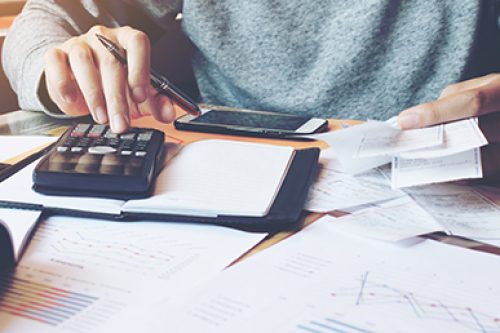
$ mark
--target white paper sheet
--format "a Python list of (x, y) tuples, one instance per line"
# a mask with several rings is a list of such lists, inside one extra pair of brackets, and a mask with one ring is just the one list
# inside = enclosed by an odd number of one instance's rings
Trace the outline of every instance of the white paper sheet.
[(258, 254), (228, 270), (195, 292), (184, 303), (172, 308), (159, 309), (150, 317), (151, 323), (142, 330), (152, 332), (218, 332), (359, 332), (497, 332), (500, 328), (498, 317), (500, 305), (500, 257), (425, 240), (407, 247), (362, 239), (341, 233), (332, 227), (337, 221), (327, 217), (296, 235), (262, 253)]
[(405, 196), (400, 198), (388, 201), (370, 208), (357, 211), (352, 214), (337, 218), (337, 223), (333, 225), (338, 229), (343, 231), (370, 238), (386, 241), (399, 241), (420, 235), (443, 230), (443, 227), (437, 223), (431, 215), (408, 196)]
[(444, 141), (442, 145), (430, 148), (401, 153), (400, 157), (407, 159), (426, 159), (447, 156), (455, 154), (484, 146), (488, 143), (485, 137), (479, 128), (476, 118), (467, 119), (450, 123), (444, 125)]
[(56, 137), (42, 136), (0, 136), (0, 162), (3, 162), (9, 159), (17, 156), (21, 154), (35, 149), (54, 142), (58, 139)]
[(443, 141), (443, 125), (439, 125), (425, 128), (408, 130), (402, 131), (398, 129), (394, 129), (389, 123), (381, 122), (386, 126), (379, 131), (369, 133), (365, 133), (359, 144), (355, 157), (360, 158), (382, 156), (392, 156), (399, 153), (442, 145)]
[(436, 184), (438, 185), (427, 186), (419, 188), (414, 188), (407, 190), (408, 194), (422, 207), (429, 212), (448, 233), (470, 238), (486, 239), (491, 238), (496, 238), (500, 239), (500, 207), (493, 202), (489, 200), (479, 192), (481, 190), (472, 187), (449, 184)]
[(292, 147), (283, 147), (264, 144), (237, 142), (222, 140), (206, 140), (187, 145), (167, 165), (158, 176), (153, 196), (146, 199), (128, 201), (121, 210), (128, 212), (140, 212), (173, 213), (177, 214), (215, 217), (220, 214), (246, 216), (266, 216), (279, 190), (288, 170), (294, 151)]
[(158, 303), (166, 304), (173, 301), (187, 290), (196, 286), (212, 277), (263, 238), (264, 234), (254, 234), (221, 227), (170, 223), (158, 223), (143, 221), (136, 223), (121, 223), (99, 220), (55, 217), (41, 223), (13, 277), (0, 275), (2, 286), (11, 285), (2, 294), (0, 305), (0, 326), (3, 332), (116, 332), (106, 328), (116, 322), (126, 325), (137, 323), (141, 315), (155, 309)]
[(391, 189), (390, 182), (379, 169), (375, 169), (359, 174), (355, 176), (339, 172), (331, 169), (327, 166), (322, 166), (317, 179), (310, 189), (308, 199), (304, 209), (315, 212), (328, 212), (381, 201), (405, 195), (403, 191)]
[(420, 185), (465, 179), (482, 178), (482, 172), (481, 157), (480, 148), (475, 149), (452, 155), (428, 159), (405, 159), (398, 157), (393, 157), (392, 168), (392, 188), (400, 188)]
[(387, 124), (375, 121), (371, 121), (358, 125), (331, 132), (309, 136), (308, 137), (318, 140), (322, 140), (328, 143), (330, 147), (322, 151), (320, 157), (321, 162), (326, 165), (331, 169), (346, 173), (357, 174), (391, 162), (391, 156), (381, 156), (369, 158), (358, 159), (354, 157), (359, 147), (361, 140), (366, 133), (376, 133), (387, 129)]
[(45, 195), (35, 192), (32, 188), (33, 184), (32, 177), (32, 173), (38, 161), (35, 161), (17, 173), (0, 183), (0, 200), (4, 201), (22, 203), (43, 205), (45, 207), (65, 208), (70, 209), (120, 215), (124, 201), (119, 200), (86, 197), (54, 196)]
[(14, 259), (17, 261), (29, 237), (31, 231), (35, 226), (41, 214), (41, 211), (27, 210), (14, 209), (0, 208), (0, 222), (6, 226), (10, 235), (14, 252)]

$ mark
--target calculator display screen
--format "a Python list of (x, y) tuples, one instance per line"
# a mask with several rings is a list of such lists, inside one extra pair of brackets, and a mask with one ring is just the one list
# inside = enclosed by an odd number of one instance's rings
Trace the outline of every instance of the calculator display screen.
[(212, 110), (197, 118), (192, 122), (207, 124), (214, 124), (234, 126), (254, 128), (258, 128), (284, 130), (288, 130), (292, 131), (297, 129), (312, 118), (309, 117), (299, 116), (265, 114), (249, 112), (232, 112)]

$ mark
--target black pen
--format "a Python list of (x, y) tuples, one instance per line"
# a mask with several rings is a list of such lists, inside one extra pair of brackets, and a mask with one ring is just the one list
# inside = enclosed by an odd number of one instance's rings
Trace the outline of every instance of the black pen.
[[(199, 106), (188, 96), (168, 80), (168, 79), (152, 70), (151, 69), (150, 75), (151, 83), (158, 91), (160, 93), (167, 96), (188, 112), (197, 116), (201, 112)], [(116, 59), (123, 65), (127, 65), (127, 60), (118, 46), (102, 35), (96, 34), (97, 38)]]

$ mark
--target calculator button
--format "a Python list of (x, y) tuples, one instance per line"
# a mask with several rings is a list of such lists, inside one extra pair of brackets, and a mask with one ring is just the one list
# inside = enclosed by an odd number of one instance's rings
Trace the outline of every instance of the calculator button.
[(81, 138), (75, 145), (75, 146), (80, 147), (88, 147), (90, 145), (91, 141), (89, 138)]
[(152, 131), (147, 131), (149, 132), (140, 133), (138, 136), (138, 141), (150, 141), (152, 137), (153, 133)]
[(120, 143), (119, 139), (109, 139), (107, 143), (107, 145), (113, 147), (117, 147)]
[(64, 146), (60, 146), (55, 149), (59, 152), (66, 152), (70, 149), (69, 148)]
[(135, 156), (139, 157), (143, 157), (147, 155), (147, 152), (145, 151), (137, 151), (135, 154)]
[(53, 172), (68, 171), (72, 171), (76, 165), (80, 156), (75, 154), (66, 154), (56, 153), (50, 155), (49, 162), (49, 171)]
[(140, 151), (145, 151), (147, 147), (147, 143), (139, 142), (137, 142), (135, 148), (135, 150)]
[(94, 154), (101, 155), (113, 153), (117, 151), (117, 149), (113, 147), (107, 146), (96, 146), (88, 148), (88, 152), (91, 154)]
[(64, 141), (63, 145), (68, 146), (73, 146), (76, 141), (76, 138), (70, 137), (69, 137)]
[(112, 154), (110, 155), (106, 155), (102, 158), (100, 167), (99, 172), (105, 174), (119, 175), (123, 174), (124, 165), (126, 162), (123, 157)]
[(96, 155), (92, 155), (87, 153), (82, 155), (81, 156), (78, 161), (78, 162), (75, 167), (74, 170), (79, 173), (94, 173), (98, 171), (100, 165), (101, 157), (102, 156)]
[(72, 147), (71, 150), (71, 152), (76, 153), (82, 152), (83, 150), (83, 148), (81, 147)]
[(106, 139), (101, 137), (102, 138), (99, 138), (93, 141), (92, 145), (95, 146), (101, 146), (105, 145), (106, 141), (107, 143)]
[(87, 137), (94, 138), (98, 138), (102, 136), (106, 129), (106, 126), (102, 125), (96, 125), (87, 133)]
[(73, 137), (84, 137), (85, 135), (85, 134), (90, 127), (90, 125), (88, 124), (79, 124), (73, 129), (70, 136)]
[(119, 135), (115, 133), (113, 133), (109, 128), (106, 133), (104, 135), (105, 138), (111, 139), (115, 139), (119, 137)]
[(144, 158), (130, 157), (127, 164), (125, 165), (124, 174), (127, 175), (140, 175), (144, 164)]
[(120, 139), (123, 140), (134, 140), (136, 135), (135, 133), (128, 133), (120, 135)]
[(122, 150), (121, 153), (121, 155), (125, 156), (129, 156), (132, 155), (133, 152), (129, 150)]
[(121, 147), (122, 149), (127, 150), (131, 150), (134, 144), (134, 141), (132, 140), (126, 140), (122, 142)]

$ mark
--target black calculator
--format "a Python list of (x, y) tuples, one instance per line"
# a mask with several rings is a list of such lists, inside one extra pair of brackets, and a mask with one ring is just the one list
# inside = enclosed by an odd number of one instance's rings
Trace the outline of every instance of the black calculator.
[(64, 195), (79, 195), (99, 197), (124, 198), (136, 198), (147, 197), (151, 193), (156, 175), (161, 166), (164, 153), (164, 133), (155, 129), (141, 128), (131, 128), (128, 132), (121, 134), (113, 133), (107, 125), (77, 124), (66, 131), (47, 154), (40, 160), (33, 172), (34, 190), (45, 194)]

